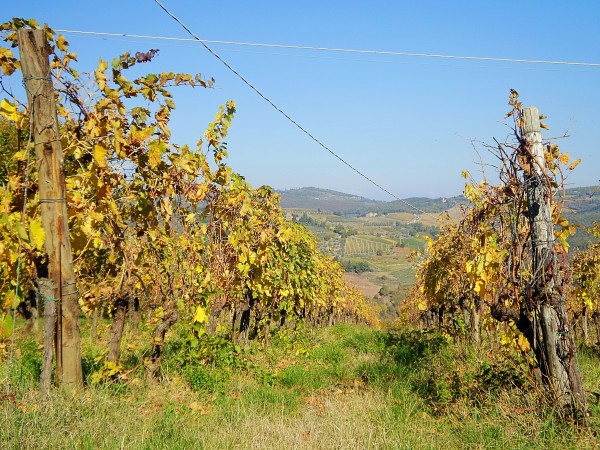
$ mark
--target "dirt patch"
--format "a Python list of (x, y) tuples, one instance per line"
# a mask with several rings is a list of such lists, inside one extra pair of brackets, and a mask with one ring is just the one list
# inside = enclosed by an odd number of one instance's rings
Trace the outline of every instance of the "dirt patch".
[(345, 273), (344, 276), (345, 280), (351, 285), (359, 289), (362, 293), (367, 299), (371, 299), (378, 293), (381, 288), (381, 285), (376, 284), (369, 280), (366, 273), (361, 274), (351, 273)]
[(404, 247), (394, 247), (392, 253), (394, 256), (398, 256), (406, 258), (410, 255), (412, 251), (410, 248)]

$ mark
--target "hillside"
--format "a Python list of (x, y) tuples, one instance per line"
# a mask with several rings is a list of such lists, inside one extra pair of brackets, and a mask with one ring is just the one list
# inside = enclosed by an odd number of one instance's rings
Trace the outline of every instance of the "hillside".
[[(432, 199), (425, 197), (414, 197), (387, 202), (375, 200), (331, 190), (312, 187), (305, 187), (296, 189), (277, 191), (281, 196), (281, 206), (286, 209), (298, 209), (320, 211), (324, 213), (336, 213), (346, 215), (363, 215), (369, 213), (385, 214), (406, 212), (412, 214), (416, 212), (411, 205), (427, 213), (438, 213), (449, 210), (466, 203), (465, 196)], [(583, 226), (589, 226), (595, 220), (600, 220), (600, 189), (596, 186), (589, 187), (574, 187), (566, 190), (566, 200), (567, 214)]]
[(339, 212), (345, 214), (357, 213), (359, 211), (369, 211), (387, 203), (335, 191), (311, 187), (304, 187), (299, 189), (283, 190), (277, 192), (281, 195), (281, 207), (288, 209), (297, 209), (320, 210), (324, 212)]
[(600, 221), (600, 190), (597, 186), (590, 187), (579, 187), (566, 190), (566, 199), (565, 203), (566, 209), (566, 216), (571, 222), (579, 224), (580, 228), (575, 235), (569, 238), (569, 242), (574, 249), (580, 249), (586, 247), (592, 238), (594, 237), (586, 231), (586, 228), (592, 227), (593, 223)]
[(277, 191), (281, 196), (281, 206), (286, 209), (302, 209), (349, 215), (363, 215), (369, 212), (383, 214), (399, 212), (417, 213), (415, 209), (410, 207), (407, 203), (427, 213), (439, 213), (466, 202), (464, 196), (432, 199), (424, 197), (416, 197), (408, 198), (403, 201), (378, 201), (336, 191), (311, 187)]

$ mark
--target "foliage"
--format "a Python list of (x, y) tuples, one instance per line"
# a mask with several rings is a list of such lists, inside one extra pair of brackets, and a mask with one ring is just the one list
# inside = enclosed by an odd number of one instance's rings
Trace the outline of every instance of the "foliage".
[(352, 272), (360, 274), (366, 272), (371, 272), (372, 268), (370, 266), (367, 261), (349, 259), (343, 261), (344, 270), (347, 272)]
[[(139, 64), (151, 65), (158, 52), (124, 54), (109, 61), (100, 60), (92, 73), (81, 73), (75, 69), (76, 57), (65, 38), (46, 27), (45, 31), (50, 45), (52, 78), (56, 93), (65, 171), (70, 234), (83, 314), (105, 309), (112, 315), (116, 339), (121, 339), (118, 309), (133, 306), (148, 312), (147, 322), (153, 329), (148, 339), (153, 349), (147, 363), (148, 367), (159, 365), (168, 329), (181, 317), (187, 328), (186, 359), (204, 364), (237, 361), (239, 328), (244, 328), (244, 337), (269, 338), (271, 323), (289, 321), (328, 324), (338, 320), (363, 321), (369, 316), (367, 305), (358, 291), (345, 285), (341, 265), (318, 251), (315, 239), (302, 225), (285, 222), (279, 203), (280, 197), (267, 186), (254, 189), (227, 165), (227, 135), (237, 108), (232, 100), (221, 106), (195, 147), (173, 143), (168, 123), (175, 108), (174, 90), (212, 88), (215, 81), (198, 75), (168, 72), (140, 75)], [(0, 150), (2, 157), (0, 203), (0, 294), (5, 300), (1, 310), (7, 311), (24, 300), (26, 291), (34, 289), (45, 265), (35, 164), (26, 165), (29, 150), (26, 145), (29, 107), (0, 82), (5, 99), (1, 99)], [(5, 43), (18, 47), (16, 31), (22, 27), (39, 28), (36, 22), (17, 19), (1, 26)], [(20, 65), (12, 49), (1, 46), (2, 80), (19, 73)], [(113, 380), (121, 376), (119, 361), (108, 361), (94, 375), (93, 381)], [(218, 327), (227, 329), (235, 344), (215, 333)], [(17, 260), (21, 261), (20, 283), (15, 295)], [(239, 320), (245, 310), (249, 315), (242, 326)]]
[[(406, 321), (419, 315), (426, 326), (437, 326), (456, 339), (462, 339), (469, 328), (471, 342), (480, 346), (483, 328), (503, 346), (512, 347), (515, 356), (520, 356), (537, 369), (550, 397), (559, 399), (568, 414), (568, 398), (576, 415), (585, 408), (585, 399), (576, 362), (572, 331), (568, 323), (565, 301), (570, 281), (567, 259), (569, 248), (568, 238), (575, 233), (576, 226), (563, 215), (565, 194), (564, 190), (566, 173), (577, 166), (581, 160), (573, 161), (552, 142), (543, 145), (544, 164), (540, 164), (534, 155), (524, 124), (522, 105), (517, 92), (512, 90), (508, 101), (512, 109), (506, 116), (514, 119), (514, 141), (487, 147), (498, 159), (499, 185), (493, 185), (485, 178), (481, 183), (467, 182), (464, 193), (469, 202), (457, 225), (451, 224), (443, 227), (437, 240), (430, 239), (427, 254), (414, 256), (419, 265), (417, 284), (403, 313)], [(548, 233), (552, 239), (537, 235), (543, 227), (536, 226), (540, 221), (547, 222), (545, 217), (534, 218), (531, 214), (532, 202), (546, 203), (548, 207)], [(463, 172), (464, 178), (470, 178), (470, 174)]]
[[(526, 192), (520, 175), (530, 167), (519, 146), (522, 142), (518, 130), (521, 125), (519, 96), (513, 91), (509, 102), (514, 109), (506, 116), (515, 116), (517, 142), (501, 144), (494, 148), (490, 148), (501, 162), (498, 187), (485, 180), (480, 183), (470, 182), (466, 184), (465, 195), (470, 202), (457, 225), (451, 223), (443, 227), (437, 240), (429, 239), (429, 248), (424, 255), (415, 254), (415, 261), (419, 264), (418, 283), (420, 295), (413, 294), (413, 300), (421, 310), (443, 307), (459, 312), (465, 300), (476, 299), (486, 304), (488, 313), (494, 313), (498, 320), (512, 320), (522, 310), (531, 311), (528, 292), (531, 288), (534, 276), (531, 270), (530, 245), (528, 241), (530, 226), (528, 219)], [(550, 143), (545, 148), (547, 176), (556, 190), (563, 189), (563, 170), (573, 170), (579, 161), (570, 162), (568, 154), (560, 152), (556, 144)], [(569, 249), (567, 238), (575, 232), (575, 226), (562, 216), (562, 204), (557, 202), (561, 196), (556, 192), (550, 192), (549, 197), (553, 204), (553, 221), (557, 229), (555, 234), (560, 255), (566, 256)], [(564, 283), (565, 261), (563, 260), (558, 270)], [(470, 174), (463, 171), (464, 178), (470, 178)]]
[(600, 287), (600, 242), (596, 241), (600, 238), (600, 225), (596, 222), (590, 231), (596, 240), (585, 249), (575, 254), (571, 266), (573, 277), (573, 287), (571, 295), (571, 301), (569, 305), (574, 315), (579, 316), (583, 315), (590, 318), (598, 315), (599, 311)]

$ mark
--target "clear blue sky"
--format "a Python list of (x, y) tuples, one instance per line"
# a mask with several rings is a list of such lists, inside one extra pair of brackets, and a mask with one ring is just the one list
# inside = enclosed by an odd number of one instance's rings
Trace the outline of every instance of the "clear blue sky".
[[(504, 141), (508, 131), (502, 124), (510, 87), (519, 91), (525, 106), (538, 106), (552, 129), (544, 137), (560, 136), (568, 131), (570, 138), (560, 140), (561, 149), (584, 161), (569, 177), (570, 186), (596, 185), (600, 176), (600, 146), (598, 137), (600, 105), (600, 67), (576, 67), (289, 50), (211, 44), (212, 48), (284, 110), (338, 154), (399, 197), (459, 195), (463, 190), (462, 168), (477, 176), (479, 157), (469, 139), (492, 142), (494, 137)], [(163, 0), (165, 5), (203, 39), (489, 57), (600, 63), (600, 2), (589, 0), (567, 2), (558, 0), (485, 2), (465, 1), (241, 1), (213, 2), (182, 0)], [(178, 106), (172, 125), (176, 142), (194, 145), (219, 105), (229, 99), (237, 101), (238, 111), (229, 139), (230, 165), (256, 186), (267, 184), (279, 189), (316, 186), (384, 200), (392, 199), (354, 173), (292, 126), (197, 43), (156, 41), (116, 37), (89, 37), (65, 34), (80, 59), (79, 70), (92, 70), (100, 57), (109, 59), (123, 52), (160, 48), (159, 58), (144, 67), (149, 71), (197, 72), (216, 79), (216, 90), (183, 91), (175, 97)], [(2, 7), (3, 21), (13, 17), (34, 18), (58, 29), (182, 37), (190, 37), (152, 1), (10, 1)]]

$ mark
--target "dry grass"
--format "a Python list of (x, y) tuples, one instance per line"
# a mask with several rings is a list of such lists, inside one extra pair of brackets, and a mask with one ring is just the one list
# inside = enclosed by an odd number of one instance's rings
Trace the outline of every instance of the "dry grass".
[[(444, 347), (423, 357), (409, 347), (400, 349), (401, 341), (386, 342), (384, 332), (346, 326), (310, 333), (301, 342), (310, 351), (310, 356), (299, 356), (275, 342), (269, 350), (253, 355), (254, 367), (248, 370), (233, 370), (224, 389), (218, 392), (194, 390), (175, 366), (168, 368), (165, 382), (149, 382), (134, 373), (127, 384), (90, 386), (73, 398), (55, 391), (50, 398), (42, 397), (31, 382), (15, 380), (14, 397), (0, 399), (0, 440), (3, 448), (26, 449), (122, 449), (404, 449), (532, 449), (597, 448), (598, 442), (591, 430), (580, 431), (554, 417), (551, 410), (541, 405), (533, 392), (516, 388), (501, 389), (497, 395), (478, 391), (478, 399), (466, 394), (444, 403), (435, 403), (424, 388), (431, 385), (430, 377), (443, 377), (471, 370), (484, 355), (466, 354), (464, 349)], [(592, 353), (580, 356), (588, 386), (595, 386), (600, 378), (598, 358)], [(402, 350), (403, 360), (390, 358), (388, 352)], [(427, 389), (441, 389), (441, 383)]]
[[(385, 394), (371, 390), (348, 392), (315, 393), (306, 397), (296, 412), (287, 411), (285, 403), (263, 405), (245, 401), (243, 394), (225, 406), (208, 402), (204, 403), (192, 392), (174, 383), (157, 385), (119, 398), (102, 391), (88, 390), (76, 399), (55, 396), (48, 401), (31, 392), (21, 400), (19, 405), (4, 405), (0, 440), (11, 443), (10, 448), (129, 448), (192, 448), (307, 449), (423, 448), (434, 448), (439, 439), (435, 432), (435, 421), (415, 404), (402, 404)], [(19, 415), (28, 419), (17, 423), (6, 415)], [(395, 420), (401, 407), (401, 418)]]

